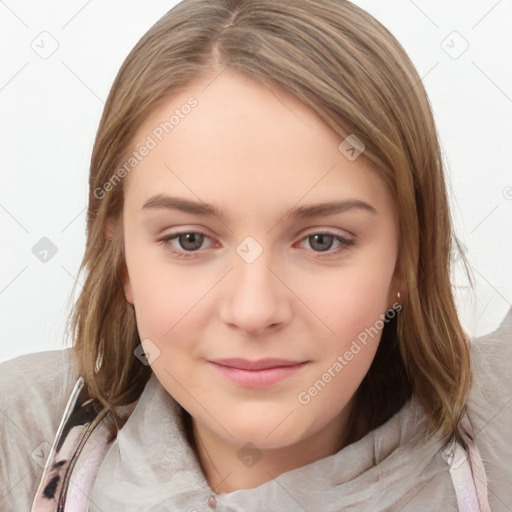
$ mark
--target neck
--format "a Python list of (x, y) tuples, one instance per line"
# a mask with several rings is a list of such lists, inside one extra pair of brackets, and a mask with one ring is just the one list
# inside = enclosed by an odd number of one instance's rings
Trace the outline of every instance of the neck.
[(217, 493), (228, 493), (237, 490), (254, 488), (277, 477), (283, 473), (306, 465), (336, 453), (345, 446), (343, 431), (346, 421), (346, 413), (342, 413), (322, 429), (311, 436), (289, 446), (261, 450), (248, 443), (244, 445), (234, 445), (219, 437), (206, 427), (191, 419), (191, 433), (188, 437), (193, 439), (192, 444), (204, 475), (212, 490)]

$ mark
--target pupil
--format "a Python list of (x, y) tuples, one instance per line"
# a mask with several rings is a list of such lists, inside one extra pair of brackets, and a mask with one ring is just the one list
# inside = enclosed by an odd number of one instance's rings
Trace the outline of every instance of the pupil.
[(323, 251), (327, 250), (331, 247), (333, 240), (333, 236), (329, 235), (321, 234), (317, 234), (319, 235), (313, 235), (312, 237), (314, 241), (311, 245), (315, 250), (315, 245), (318, 243), (321, 247), (316, 247), (319, 251)]
[(188, 233), (180, 235), (179, 241), (183, 249), (190, 250), (195, 250), (201, 247), (203, 239), (203, 235), (196, 233)]

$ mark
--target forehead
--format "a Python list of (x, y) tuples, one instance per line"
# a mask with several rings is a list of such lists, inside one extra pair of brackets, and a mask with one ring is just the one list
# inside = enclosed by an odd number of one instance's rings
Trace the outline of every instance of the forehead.
[(135, 152), (144, 145), (152, 146), (125, 179), (125, 200), (141, 208), (145, 200), (154, 195), (166, 193), (223, 205), (260, 215), (284, 204), (310, 203), (314, 200), (329, 200), (348, 197), (370, 202), (381, 213), (391, 212), (392, 206), (387, 187), (363, 155), (351, 162), (339, 148), (342, 139), (310, 109), (296, 98), (282, 89), (269, 89), (245, 76), (226, 70), (220, 74), (205, 77), (169, 97), (156, 108), (136, 132), (132, 148)]

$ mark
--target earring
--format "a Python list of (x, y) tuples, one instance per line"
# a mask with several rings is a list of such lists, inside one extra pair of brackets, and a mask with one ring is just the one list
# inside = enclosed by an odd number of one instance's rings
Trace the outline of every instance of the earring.
[(402, 308), (402, 304), (400, 304), (400, 292), (397, 293), (398, 301), (398, 307), (395, 307), (395, 304), (389, 308), (386, 312), (386, 317), (390, 319), (394, 318), (401, 310)]

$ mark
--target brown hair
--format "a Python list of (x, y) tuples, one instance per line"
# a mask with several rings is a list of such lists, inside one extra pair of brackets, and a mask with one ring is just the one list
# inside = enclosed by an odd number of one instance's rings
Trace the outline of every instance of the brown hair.
[[(458, 320), (451, 283), (452, 251), (460, 245), (453, 233), (441, 153), (429, 101), (420, 78), (403, 48), (385, 27), (366, 12), (347, 1), (301, 0), (285, 3), (268, 0), (184, 0), (160, 19), (140, 40), (123, 63), (108, 96), (95, 141), (90, 170), (86, 251), (79, 271), (87, 270), (84, 286), (72, 313), (71, 324), (79, 373), (84, 377), (89, 396), (98, 400), (120, 428), (124, 422), (112, 409), (138, 398), (152, 372), (133, 355), (140, 342), (134, 312), (125, 299), (122, 283), (126, 270), (122, 232), (123, 182), (106, 187), (123, 163), (138, 128), (163, 100), (204, 74), (228, 67), (268, 86), (284, 88), (308, 106), (343, 139), (352, 133), (365, 144), (364, 154), (389, 187), (399, 216), (400, 242), (397, 271), (403, 278), (403, 309), (397, 318), (385, 325), (379, 348), (372, 364), (355, 395), (346, 443), (354, 442), (389, 419), (414, 392), (427, 413), (429, 431), (447, 441), (453, 437), (461, 440), (457, 427), (464, 411), (472, 382), (469, 339)], [(110, 236), (105, 228), (110, 219), (114, 226)], [(460, 254), (469, 277), (466, 259)]]

